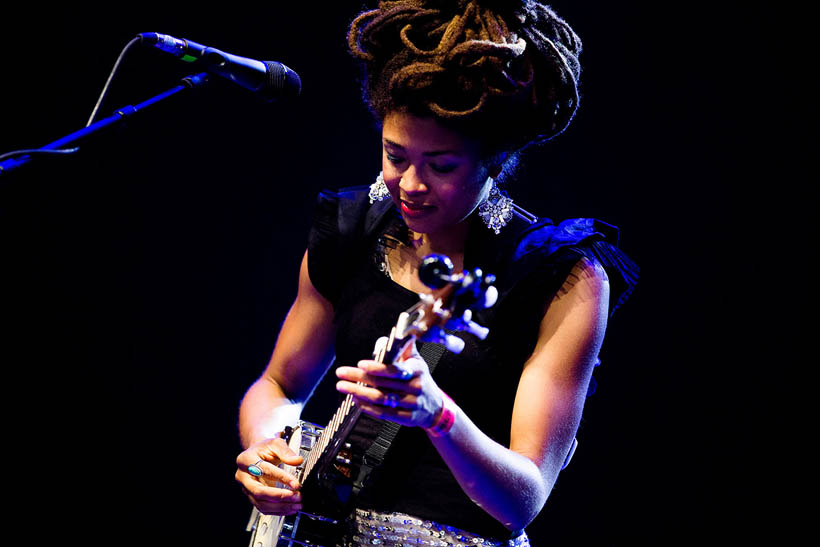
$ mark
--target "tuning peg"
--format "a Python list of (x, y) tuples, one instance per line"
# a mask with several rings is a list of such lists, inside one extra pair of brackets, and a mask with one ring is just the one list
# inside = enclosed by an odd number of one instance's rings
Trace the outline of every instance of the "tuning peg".
[(498, 292), (495, 286), (491, 285), (486, 288), (484, 295), (484, 301), (483, 305), (484, 309), (492, 307), (496, 303), (498, 296)]
[(484, 327), (472, 320), (472, 310), (467, 309), (460, 318), (454, 319), (448, 322), (446, 326), (452, 330), (459, 330), (471, 333), (482, 340), (485, 339), (489, 332), (489, 328)]
[(489, 332), (489, 328), (481, 326), (477, 323), (468, 320), (464, 322), (465, 326), (464, 330), (474, 335), (483, 341), (486, 338)]
[(453, 335), (445, 334), (444, 339), (444, 344), (447, 349), (452, 352), (458, 354), (463, 350), (465, 346), (465, 342), (460, 338)]
[(461, 338), (447, 333), (441, 328), (437, 326), (433, 326), (423, 337), (424, 341), (443, 344), (448, 351), (458, 354), (464, 349), (465, 343)]

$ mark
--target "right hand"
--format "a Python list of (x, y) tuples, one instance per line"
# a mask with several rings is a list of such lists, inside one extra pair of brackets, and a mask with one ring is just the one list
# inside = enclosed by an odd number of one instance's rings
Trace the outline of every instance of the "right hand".
[[(296, 466), (302, 463), (303, 458), (293, 452), (282, 438), (271, 438), (254, 444), (237, 457), (237, 470), (234, 476), (252, 503), (261, 513), (269, 515), (291, 515), (301, 510), (301, 485), (296, 477), (278, 466), (283, 463), (287, 465)], [(247, 471), (250, 465), (255, 465), (262, 470), (262, 476), (257, 477)]]

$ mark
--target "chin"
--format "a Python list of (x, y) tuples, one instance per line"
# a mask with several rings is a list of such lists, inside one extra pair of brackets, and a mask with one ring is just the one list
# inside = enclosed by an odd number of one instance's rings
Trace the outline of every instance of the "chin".
[(416, 233), (424, 234), (431, 232), (429, 224), (416, 219), (409, 218), (404, 215), (401, 215), (405, 223), (410, 230)]

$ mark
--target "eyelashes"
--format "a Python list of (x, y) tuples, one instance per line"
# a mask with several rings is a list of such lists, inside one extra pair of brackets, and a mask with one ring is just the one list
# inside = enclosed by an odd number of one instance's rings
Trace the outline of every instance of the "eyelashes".
[(438, 173), (442, 174), (446, 174), (454, 171), (457, 167), (457, 165), (452, 164), (440, 166), (434, 164), (430, 164), (431, 168)]
[[(458, 168), (458, 164), (452, 163), (444, 164), (428, 163), (429, 167), (435, 172), (439, 174), (445, 174), (453, 172), (454, 170)], [(398, 167), (405, 161), (404, 158), (385, 152), (386, 158), (394, 165)]]

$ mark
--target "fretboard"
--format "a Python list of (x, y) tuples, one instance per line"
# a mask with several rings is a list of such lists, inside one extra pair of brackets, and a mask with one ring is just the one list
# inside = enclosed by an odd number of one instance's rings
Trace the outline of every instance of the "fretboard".
[(335, 440), (340, 429), (350, 415), (355, 412), (360, 412), (359, 408), (355, 406), (352, 396), (348, 394), (344, 399), (327, 426), (323, 429), (308, 457), (303, 468), (302, 478), (309, 475), (325, 453), (327, 449)]

